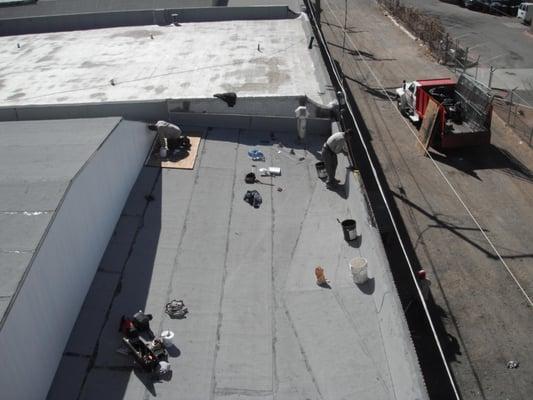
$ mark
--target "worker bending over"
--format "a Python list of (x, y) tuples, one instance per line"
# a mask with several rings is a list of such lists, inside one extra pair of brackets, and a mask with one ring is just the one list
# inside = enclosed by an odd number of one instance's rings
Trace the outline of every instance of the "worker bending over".
[(326, 185), (329, 189), (334, 188), (339, 181), (335, 177), (337, 167), (338, 163), (337, 154), (342, 153), (348, 156), (348, 147), (346, 137), (350, 137), (351, 132), (350, 128), (344, 132), (338, 132), (330, 136), (324, 144), (322, 150), (322, 161), (324, 162), (327, 175)]
[(182, 132), (180, 128), (174, 124), (161, 120), (156, 122), (158, 123), (148, 125), (148, 128), (153, 131), (157, 131), (158, 136), (158, 140), (161, 147), (163, 147), (167, 150), (169, 150), (168, 143), (168, 139), (178, 139), (182, 136)]

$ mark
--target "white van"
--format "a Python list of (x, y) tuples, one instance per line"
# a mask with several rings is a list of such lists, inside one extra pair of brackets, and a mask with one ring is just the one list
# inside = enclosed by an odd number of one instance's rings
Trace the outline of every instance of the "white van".
[(525, 25), (531, 24), (533, 12), (533, 3), (523, 3), (518, 7), (517, 18), (520, 19)]

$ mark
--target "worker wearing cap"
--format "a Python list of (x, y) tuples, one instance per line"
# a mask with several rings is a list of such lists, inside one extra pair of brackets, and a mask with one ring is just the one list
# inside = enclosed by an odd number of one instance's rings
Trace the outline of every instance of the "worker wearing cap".
[(322, 150), (322, 159), (325, 165), (327, 176), (326, 184), (328, 188), (334, 187), (339, 181), (335, 177), (338, 161), (337, 154), (341, 153), (348, 154), (348, 147), (346, 137), (352, 132), (349, 129), (345, 132), (338, 132), (330, 136), (324, 144)]
[(178, 139), (181, 137), (182, 133), (181, 129), (177, 126), (164, 120), (160, 120), (156, 122), (158, 123), (148, 125), (148, 128), (153, 131), (157, 131), (158, 135), (158, 139), (161, 147), (165, 147), (168, 151), (168, 146), (167, 139)]

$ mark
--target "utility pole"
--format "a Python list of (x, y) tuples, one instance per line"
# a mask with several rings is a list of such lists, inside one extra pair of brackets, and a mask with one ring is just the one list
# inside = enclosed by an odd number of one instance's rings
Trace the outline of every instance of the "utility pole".
[(488, 86), (489, 90), (491, 88), (492, 80), (494, 71), (498, 68), (496, 68), (491, 65), (489, 66), (490, 68), (489, 77)]
[(444, 52), (443, 57), (443, 65), (446, 65), (448, 60), (449, 44), (450, 38), (449, 40), (449, 35), (447, 32), (444, 40), (445, 40), (443, 48)]
[(478, 76), (479, 62), (480, 58), (479, 54), (476, 61), (476, 65), (475, 78), (477, 81)]
[[(343, 36), (343, 41), (342, 48), (343, 54), (342, 52), (341, 66), (341, 70), (343, 69), (344, 53), (345, 53), (346, 45), (346, 39), (347, 19), (347, 0), (345, 0), (345, 13), (344, 17)], [(344, 72), (343, 70), (343, 75), (345, 75)]]
[(469, 47), (466, 47), (464, 56), (463, 65), (463, 73), (465, 73), (468, 65), (468, 59)]
[(513, 99), (514, 91), (519, 87), (514, 87), (516, 88), (512, 89), (510, 95), (509, 108), (507, 122), (508, 127), (510, 124), (511, 115), (513, 103)]

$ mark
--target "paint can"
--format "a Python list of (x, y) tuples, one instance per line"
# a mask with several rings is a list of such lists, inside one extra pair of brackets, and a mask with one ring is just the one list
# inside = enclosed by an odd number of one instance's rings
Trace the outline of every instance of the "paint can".
[(366, 258), (360, 257), (356, 257), (349, 262), (349, 265), (353, 280), (355, 284), (360, 285), (366, 283), (368, 279), (368, 266)]
[(356, 239), (357, 237), (356, 225), (356, 221), (352, 219), (349, 219), (342, 221), (341, 225), (343, 230), (344, 238), (347, 241), (351, 241)]
[(173, 346), (173, 342), (172, 340), (174, 336), (174, 332), (173, 332), (169, 330), (166, 330), (161, 333), (161, 338), (165, 347), (169, 347)]
[(318, 178), (323, 179), (324, 179), (328, 176), (327, 175), (324, 162), (317, 162), (315, 165), (317, 172)]

